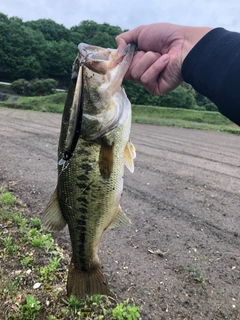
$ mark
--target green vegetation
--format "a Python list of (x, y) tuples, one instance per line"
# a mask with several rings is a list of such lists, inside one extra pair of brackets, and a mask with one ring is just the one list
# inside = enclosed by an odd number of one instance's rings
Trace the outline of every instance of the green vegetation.
[(40, 307), (41, 309), (40, 301), (36, 300), (35, 299), (33, 295), (29, 295), (26, 297), (26, 301), (25, 304), (18, 304), (18, 308), (19, 314), (18, 319), (26, 320), (30, 320), (35, 319), (35, 318), (39, 313)]
[(139, 319), (140, 315), (138, 311), (138, 307), (137, 307), (134, 305), (129, 305), (129, 301), (128, 300), (121, 303), (119, 303), (112, 312), (112, 319), (115, 320), (122, 320), (126, 319), (131, 320), (135, 320)]
[(189, 274), (189, 277), (198, 282), (204, 285), (206, 281), (206, 280), (201, 269), (198, 264), (199, 263), (195, 263), (190, 266), (188, 266), (185, 268), (185, 272), (186, 270)]
[(205, 111), (193, 110), (189, 110), (177, 108), (155, 107), (150, 106), (132, 105), (132, 109), (135, 120), (140, 119), (144, 119), (145, 117), (152, 120), (167, 119), (192, 121), (200, 123), (205, 123), (219, 125), (230, 125), (231, 121), (217, 112)]
[(183, 128), (194, 129), (199, 129), (219, 131), (231, 133), (236, 134), (240, 133), (239, 127), (234, 124), (228, 119), (222, 115), (218, 112), (211, 111), (189, 110), (176, 108), (172, 108), (156, 107), (148, 106), (132, 105), (133, 115), (133, 122), (153, 124), (155, 125), (174, 126)]
[(61, 84), (67, 84), (71, 73), (72, 64), (77, 54), (77, 45), (81, 42), (108, 47), (116, 47), (115, 36), (124, 31), (119, 27), (110, 26), (108, 23), (98, 24), (93, 21), (83, 21), (76, 26), (73, 26), (70, 30), (50, 19), (40, 19), (36, 21), (31, 21), (23, 22), (20, 18), (14, 17), (10, 17), (0, 12), (0, 21), (1, 33), (0, 40), (1, 44), (0, 53), (0, 68), (1, 72), (0, 81), (11, 82), (15, 80), (22, 79), (31, 80), (37, 78), (49, 78), (57, 80)]
[(53, 79), (34, 79), (30, 81), (26, 81), (25, 79), (21, 79), (14, 81), (11, 85), (11, 89), (14, 90), (17, 94), (29, 96), (40, 96), (52, 94), (54, 89), (56, 89), (57, 82)]
[(184, 268), (185, 271), (188, 272), (188, 277), (193, 280), (202, 284), (203, 286), (206, 282), (206, 279), (201, 268), (201, 263), (206, 260), (206, 256), (197, 254), (197, 249), (195, 248), (191, 248), (190, 251), (193, 255), (193, 263), (190, 265)]
[(81, 319), (98, 320), (102, 319), (121, 320), (136, 320), (140, 318), (139, 308), (132, 299), (117, 303), (114, 299), (106, 296), (96, 295), (78, 300), (73, 296), (66, 298), (66, 283), (67, 267), (70, 261), (68, 254), (58, 247), (50, 234), (45, 234), (41, 229), (39, 218), (36, 217), (28, 219), (27, 214), (21, 205), (11, 193), (0, 187), (0, 255), (1, 259), (0, 272), (0, 319), (5, 320), (26, 320), (41, 319), (56, 320), (71, 319), (76, 320)]
[[(136, 105), (132, 104), (133, 118), (133, 122), (155, 124), (153, 125), (175, 126), (185, 128), (201, 129), (227, 132), (236, 134), (240, 133), (239, 127), (235, 125), (228, 119), (218, 112), (210, 111), (176, 108)], [(13, 97), (11, 94), (7, 101), (0, 102), (0, 106), (4, 107), (38, 111), (47, 112), (53, 112), (62, 113), (66, 97), (66, 92), (59, 92), (51, 95), (35, 97), (26, 97), (20, 96), (16, 101), (12, 101)]]
[(4, 107), (20, 109), (26, 110), (30, 110), (46, 112), (51, 112), (62, 113), (66, 97), (66, 93), (62, 92), (58, 93), (56, 93), (48, 96), (28, 97), (20, 96), (16, 101), (12, 101), (13, 97), (12, 95), (9, 95), (9, 99), (0, 103), (0, 106)]

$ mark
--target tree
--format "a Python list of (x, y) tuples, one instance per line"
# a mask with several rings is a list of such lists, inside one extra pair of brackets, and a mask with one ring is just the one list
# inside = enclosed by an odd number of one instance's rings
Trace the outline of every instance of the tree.
[(0, 22), (6, 23), (7, 24), (9, 20), (7, 15), (4, 14), (0, 12)]
[(38, 19), (40, 20), (26, 22), (25, 25), (30, 27), (32, 30), (40, 31), (43, 35), (46, 41), (56, 41), (58, 42), (62, 40), (69, 41), (70, 37), (70, 31), (65, 27), (61, 24), (57, 24), (57, 23), (50, 19)]
[(73, 26), (70, 30), (71, 34), (70, 37), (71, 41), (78, 44), (78, 43), (82, 42), (107, 48), (116, 48), (116, 45), (115, 38), (118, 34), (122, 32), (121, 28), (117, 26), (112, 26), (106, 23), (101, 24), (97, 24), (96, 22), (89, 20), (84, 20), (77, 26)]
[(176, 108), (182, 108), (191, 109), (194, 107), (195, 103), (195, 99), (193, 94), (189, 91), (184, 88), (184, 86), (178, 86), (174, 91), (167, 93), (167, 94), (160, 97), (159, 96), (160, 105), (162, 106)]
[(77, 53), (77, 46), (71, 42), (63, 40), (59, 42), (53, 41), (48, 41), (45, 49), (47, 57), (47, 66), (46, 73), (48, 77), (55, 79), (65, 84), (69, 83), (70, 77), (71, 77), (72, 67), (73, 61), (75, 60)]
[(24, 26), (20, 19), (9, 19), (9, 23), (0, 23), (1, 44), (0, 57), (1, 57), (0, 66), (1, 75), (5, 81), (11, 81), (20, 78), (24, 78), (29, 79), (41, 76), (44, 67), (45, 57), (45, 41), (42, 34), (40, 32), (32, 30), (31, 28)]
[(196, 101), (197, 105), (204, 109), (208, 111), (217, 111), (218, 109), (216, 105), (206, 97), (202, 95), (197, 92), (196, 91), (195, 97), (196, 95)]

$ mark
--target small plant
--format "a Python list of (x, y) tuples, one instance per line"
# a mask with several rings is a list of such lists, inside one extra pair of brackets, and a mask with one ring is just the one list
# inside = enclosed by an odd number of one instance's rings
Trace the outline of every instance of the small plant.
[(3, 241), (3, 244), (5, 248), (4, 249), (5, 252), (9, 255), (16, 251), (18, 248), (18, 247), (15, 243), (14, 245), (13, 238), (10, 236), (6, 237)]
[(39, 314), (40, 306), (40, 301), (36, 300), (35, 299), (33, 295), (28, 295), (26, 298), (26, 303), (22, 305), (18, 304), (18, 308), (20, 315), (20, 319), (29, 320), (33, 320)]
[(1, 200), (6, 206), (10, 206), (14, 204), (16, 199), (10, 192), (4, 192), (3, 194), (2, 192)]
[(39, 271), (40, 275), (40, 280), (43, 281), (52, 281), (54, 280), (56, 276), (55, 272), (56, 272), (58, 266), (59, 266), (61, 259), (62, 258), (58, 258), (58, 259), (55, 257), (51, 259), (49, 259), (49, 265), (45, 267), (41, 267)]
[(139, 319), (140, 315), (139, 312), (139, 308), (133, 304), (129, 304), (129, 300), (127, 300), (123, 302), (118, 304), (117, 305), (112, 311), (112, 319), (115, 320), (135, 320)]
[(26, 231), (26, 227), (28, 223), (28, 220), (25, 218), (23, 218), (20, 223), (19, 225), (20, 231), (20, 233), (24, 234)]
[(9, 297), (13, 297), (11, 296), (13, 295), (17, 292), (19, 288), (19, 284), (17, 280), (8, 279), (7, 281), (3, 283), (3, 289), (0, 289), (0, 293), (4, 295), (2, 296), (8, 295)]
[(43, 242), (41, 238), (35, 236), (32, 240), (31, 243), (33, 247), (43, 247)]
[(206, 279), (205, 278), (203, 275), (203, 273), (201, 269), (200, 268), (197, 263), (196, 263), (192, 264), (192, 265), (185, 268), (185, 271), (188, 271), (190, 276), (191, 276), (192, 279), (196, 281), (202, 283), (200, 284), (205, 284)]
[(68, 307), (69, 308), (73, 310), (74, 314), (77, 314), (78, 310), (81, 308), (82, 304), (83, 303), (74, 296), (72, 294), (68, 300), (64, 300), (65, 303)]
[(31, 266), (34, 261), (32, 257), (31, 256), (27, 256), (23, 258), (20, 263), (21, 263), (22, 266)]
[(13, 213), (12, 216), (12, 221), (15, 223), (19, 224), (20, 223), (22, 219), (22, 215), (17, 213)]
[[(111, 316), (110, 315), (113, 303), (114, 302), (110, 301), (108, 297), (101, 295), (93, 295), (80, 300), (72, 296), (67, 300), (63, 299), (64, 304), (65, 302), (66, 307), (63, 307), (61, 310), (63, 314), (67, 315), (73, 314), (78, 316), (79, 318), (77, 319), (94, 319), (98, 320), (105, 319), (107, 315)], [(109, 319), (111, 318), (106, 318)]]
[(48, 318), (46, 319), (51, 320), (59, 320), (56, 316), (52, 315), (48, 315)]
[(38, 236), (39, 232), (37, 228), (33, 228), (29, 230), (28, 234), (29, 238), (31, 238), (35, 236)]
[(36, 218), (32, 218), (31, 221), (31, 225), (35, 228), (39, 230), (41, 229), (41, 222), (39, 218), (35, 217)]
[(98, 306), (101, 304), (101, 301), (103, 297), (103, 295), (98, 294), (96, 295), (91, 296), (92, 304)]
[(35, 236), (34, 236), (31, 242), (32, 246), (35, 247), (40, 247), (44, 248), (48, 251), (50, 250), (54, 247), (54, 243), (51, 234), (39, 234)]

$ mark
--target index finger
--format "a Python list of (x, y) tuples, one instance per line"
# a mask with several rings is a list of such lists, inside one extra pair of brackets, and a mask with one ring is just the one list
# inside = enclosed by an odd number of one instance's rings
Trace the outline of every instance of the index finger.
[(122, 50), (126, 45), (130, 43), (136, 43), (134, 44), (138, 45), (138, 38), (140, 33), (144, 26), (140, 26), (134, 29), (123, 33), (117, 36), (115, 40), (116, 40), (118, 46), (118, 50)]
[(116, 40), (118, 48), (117, 49), (118, 52), (122, 51), (127, 45), (126, 41), (122, 38), (119, 36), (117, 36)]

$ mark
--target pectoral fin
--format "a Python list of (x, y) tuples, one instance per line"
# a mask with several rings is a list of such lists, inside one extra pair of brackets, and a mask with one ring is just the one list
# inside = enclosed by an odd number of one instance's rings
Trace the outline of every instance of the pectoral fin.
[(113, 145), (109, 145), (105, 139), (102, 139), (100, 152), (99, 157), (99, 168), (101, 176), (105, 179), (109, 179), (113, 170), (114, 153), (114, 143), (111, 144)]
[(120, 205), (119, 205), (116, 217), (115, 217), (111, 223), (108, 227), (109, 228), (114, 228), (123, 226), (127, 226), (131, 225), (131, 221), (127, 216), (122, 210)]
[(53, 231), (59, 231), (63, 229), (66, 225), (66, 222), (62, 214), (61, 209), (59, 205), (58, 197), (57, 193), (57, 189), (56, 189), (49, 202), (41, 220), (42, 227), (44, 230)]
[(124, 153), (124, 163), (131, 173), (135, 172), (134, 171), (134, 163), (133, 161), (136, 157), (136, 153), (135, 148), (131, 141), (128, 141), (128, 142), (125, 148)]

